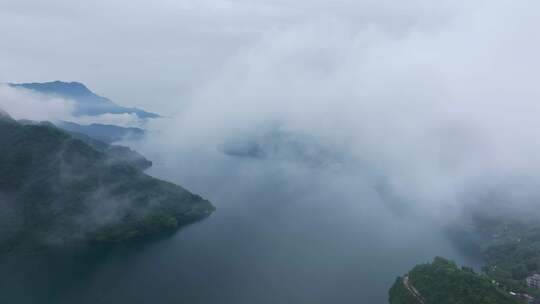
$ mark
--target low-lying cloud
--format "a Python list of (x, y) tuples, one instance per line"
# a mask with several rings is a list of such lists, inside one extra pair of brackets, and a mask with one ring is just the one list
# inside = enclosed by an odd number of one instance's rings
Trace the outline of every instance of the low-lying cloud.
[(82, 116), (72, 117), (69, 121), (75, 122), (79, 124), (85, 125), (94, 124), (94, 123), (99, 124), (113, 125), (125, 127), (142, 127), (145, 123), (143, 119), (141, 119), (134, 113), (122, 113), (120, 114), (108, 113), (103, 114), (91, 116), (86, 115)]
[[(173, 118), (154, 122), (153, 129), (160, 130), (140, 149), (184, 175), (179, 181), (188, 183), (209, 177), (201, 172), (208, 169), (210, 176), (224, 176), (231, 167), (220, 155), (231, 142), (240, 147), (267, 146), (282, 154), (265, 158), (274, 164), (284, 157), (287, 162), (298, 159), (295, 148), (279, 148), (280, 142), (259, 143), (275, 131), (288, 137), (309, 138), (317, 150), (333, 157), (328, 170), (340, 170), (357, 178), (368, 175), (376, 189), (386, 189), (407, 204), (421, 210), (460, 209), (464, 194), (476, 188), (489, 189), (516, 179), (535, 180), (540, 168), (540, 145), (536, 143), (540, 92), (537, 85), (540, 45), (535, 32), (540, 25), (535, 13), (540, 7), (537, 1), (429, 1), (418, 0), (398, 4), (388, 1), (300, 1), (293, 3), (276, 0), (243, 1), (209, 0), (198, 2), (162, 0), (152, 4), (99, 1), (84, 10), (66, 1), (53, 1), (54, 11), (17, 2), (3, 4), (4, 23), (19, 24), (21, 33), (35, 29), (24, 22), (39, 15), (52, 37), (37, 49), (67, 45), (57, 70), (59, 74), (48, 79), (77, 76), (108, 96), (147, 105), (165, 114), (177, 113)], [(36, 46), (20, 37), (8, 37), (17, 42), (2, 58), (8, 68), (27, 53), (14, 51), (21, 47)], [(47, 113), (64, 113), (70, 111), (59, 104), (60, 110), (29, 111), (31, 119), (51, 119)], [(43, 65), (32, 56), (32, 67), (21, 68), (40, 79), (45, 76)], [(104, 54), (103, 47), (79, 33), (90, 33), (110, 43)], [(56, 30), (75, 19), (77, 24), (68, 33)], [(85, 65), (98, 63), (109, 73), (91, 68)], [(22, 109), (3, 107), (17, 117)], [(121, 123), (130, 124), (130, 117), (120, 117)], [(5, 81), (20, 81), (20, 73)], [(94, 23), (98, 15), (104, 17), (99, 26)], [(108, 116), (101, 121), (113, 122)]]
[(83, 125), (98, 124), (103, 124), (120, 126), (125, 127), (144, 127), (145, 121), (141, 119), (134, 113), (123, 113), (119, 114), (109, 113), (91, 116), (87, 115), (75, 115), (76, 105), (76, 101), (50, 94), (44, 94), (27, 89), (14, 87), (9, 85), (0, 84), (0, 108), (11, 116), (16, 119), (23, 119), (37, 121), (49, 121), (53, 122), (68, 121)]
[[(65, 0), (51, 0), (44, 4), (10, 0), (0, 3), (0, 24), (10, 33), (0, 54), (0, 81), (26, 82), (55, 79), (80, 80), (108, 97), (161, 113), (168, 118), (150, 121), (150, 132), (144, 141), (129, 143), (155, 163), (149, 173), (179, 184), (209, 199), (217, 208), (215, 215), (200, 225), (185, 230), (173, 241), (152, 254), (146, 252), (124, 268), (134, 276), (124, 276), (118, 290), (125, 297), (151, 268), (172, 284), (150, 292), (152, 300), (184, 283), (179, 298), (209, 296), (215, 302), (277, 302), (269, 293), (289, 302), (383, 303), (395, 276), (434, 256), (447, 256), (469, 266), (452, 247), (442, 226), (463, 219), (463, 211), (481, 201), (496, 210), (505, 205), (520, 210), (537, 209), (540, 181), (540, 146), (537, 141), (540, 109), (538, 16), (540, 2), (533, 0), (448, 1), (330, 0), (218, 0), (94, 1), (87, 5)], [(101, 276), (92, 275), (96, 295), (109, 282), (119, 282), (105, 266)], [(48, 39), (35, 39), (36, 21)], [(90, 214), (101, 220), (106, 207)]]
[(16, 119), (25, 119), (37, 121), (49, 121), (68, 120), (72, 115), (75, 105), (73, 101), (57, 97), (36, 93), (29, 90), (17, 88), (7, 85), (0, 84), (0, 108)]
[[(341, 170), (357, 176), (374, 175), (407, 204), (422, 212), (448, 214), (448, 210), (457, 211), (463, 202), (462, 196), (476, 186), (490, 184), (494, 187), (506, 181), (527, 176), (536, 180), (540, 169), (540, 146), (537, 141), (540, 89), (536, 83), (540, 66), (536, 54), (540, 53), (540, 43), (533, 33), (540, 23), (533, 13), (540, 6), (534, 1), (519, 2), (489, 1), (472, 6), (464, 2), (455, 3), (450, 10), (440, 12), (447, 17), (437, 21), (429, 14), (411, 15), (410, 24), (398, 33), (384, 26), (389, 20), (366, 24), (334, 15), (314, 15), (300, 23), (265, 31), (257, 42), (241, 48), (204, 86), (198, 87), (189, 105), (167, 125), (162, 126), (163, 133), (148, 144), (152, 147), (159, 147), (159, 156), (173, 163), (181, 163), (183, 170), (191, 172), (190, 162), (177, 160), (186, 157), (203, 158), (204, 152), (243, 136), (248, 142), (253, 131), (277, 125), (280, 131), (314, 138), (318, 144), (342, 156)], [(420, 12), (432, 9), (421, 5), (414, 7)]]

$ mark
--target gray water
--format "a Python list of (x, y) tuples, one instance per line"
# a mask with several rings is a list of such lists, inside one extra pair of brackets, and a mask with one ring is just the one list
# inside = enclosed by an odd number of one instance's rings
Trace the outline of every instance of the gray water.
[(278, 162), (223, 158), (219, 160), (189, 164), (180, 160), (166, 166), (158, 161), (150, 173), (180, 183), (210, 199), (218, 209), (211, 217), (182, 229), (170, 237), (89, 255), (5, 256), (0, 259), (0, 303), (215, 303), (345, 303), (387, 303), (387, 291), (397, 276), (404, 273), (415, 264), (428, 261), (438, 254), (475, 267), (478, 261), (461, 251), (433, 221), (420, 217), (404, 208), (394, 208), (396, 202), (385, 202), (369, 182), (356, 174), (348, 174), (341, 168), (325, 168)]

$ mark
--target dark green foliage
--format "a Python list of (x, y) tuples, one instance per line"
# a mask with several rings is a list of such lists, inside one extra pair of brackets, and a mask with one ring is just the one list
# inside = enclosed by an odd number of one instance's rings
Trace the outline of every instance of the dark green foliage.
[(419, 304), (418, 300), (417, 300), (405, 286), (403, 282), (403, 277), (398, 277), (393, 285), (389, 291), (389, 303), (394, 304)]
[(540, 296), (540, 291), (527, 288), (525, 278), (529, 275), (540, 272), (540, 224), (535, 221), (526, 221), (515, 218), (507, 217), (491, 221), (476, 220), (477, 228), (485, 234), (484, 248), (483, 253), (487, 265), (483, 268), (484, 272), (508, 289), (521, 292), (526, 292), (536, 296)]
[(179, 186), (150, 177), (134, 166), (132, 162), (115, 159), (49, 124), (33, 125), (24, 125), (5, 117), (0, 117), (0, 207), (4, 211), (0, 215), (0, 251), (17, 247), (41, 247), (62, 246), (78, 243), (121, 241), (173, 230), (185, 224), (208, 216), (215, 209), (209, 202)]
[(77, 139), (79, 139), (90, 146), (94, 149), (107, 155), (111, 160), (116, 161), (121, 161), (128, 162), (132, 165), (142, 170), (148, 169), (152, 166), (152, 162), (143, 157), (143, 156), (127, 147), (116, 145), (112, 145), (92, 138), (84, 134), (73, 132), (68, 131), (70, 135)]
[[(505, 292), (501, 290), (488, 278), (476, 273), (470, 268), (459, 268), (454, 262), (438, 257), (431, 263), (416, 266), (409, 274), (409, 283), (416, 288), (420, 294), (425, 304), (502, 304), (521, 303), (520, 301), (511, 297)], [(390, 291), (390, 304), (403, 303), (420, 303), (420, 301), (412, 302), (406, 298), (403, 300), (402, 296), (407, 290), (395, 285), (403, 285), (402, 280), (398, 280), (394, 285)]]

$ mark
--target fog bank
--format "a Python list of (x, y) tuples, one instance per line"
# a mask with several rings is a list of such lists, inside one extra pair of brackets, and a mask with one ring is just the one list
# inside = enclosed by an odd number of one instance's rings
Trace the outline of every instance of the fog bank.
[[(381, 18), (369, 23), (363, 18), (346, 18), (344, 14), (315, 14), (299, 23), (265, 30), (256, 41), (239, 49), (220, 70), (210, 76), (174, 118), (156, 123), (154, 128), (159, 130), (141, 150), (182, 171), (180, 180), (187, 183), (210, 176), (229, 176), (239, 170), (222, 164), (219, 146), (244, 139), (248, 144), (276, 131), (301, 138), (309, 136), (312, 145), (331, 152), (333, 160), (317, 170), (350, 177), (350, 185), (339, 191), (350, 191), (362, 183), (385, 196), (400, 198), (398, 204), (421, 214), (447, 216), (461, 212), (464, 193), (501, 186), (524, 176), (533, 183), (539, 173), (540, 147), (535, 139), (540, 123), (538, 119), (540, 90), (536, 84), (540, 62), (535, 56), (540, 50), (540, 42), (533, 33), (540, 23), (533, 13), (539, 5), (535, 2), (490, 1), (471, 5), (461, 2), (433, 7), (422, 2), (410, 4), (404, 12), (413, 12), (409, 23), (396, 25), (394, 20)], [(283, 160), (278, 170), (294, 184), (296, 167), (302, 160)], [(391, 14), (395, 10), (388, 4), (381, 7), (383, 14)], [(354, 12), (355, 5), (348, 2), (342, 6)], [(274, 157), (272, 167), (280, 161)]]

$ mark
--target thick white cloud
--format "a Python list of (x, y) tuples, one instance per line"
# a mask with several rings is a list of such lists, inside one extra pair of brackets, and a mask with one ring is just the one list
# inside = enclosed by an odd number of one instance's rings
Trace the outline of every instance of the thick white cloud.
[(16, 88), (6, 85), (0, 85), (0, 108), (11, 116), (16, 119), (27, 119), (37, 121), (50, 121), (67, 120), (71, 118), (74, 107), (74, 102), (69, 100), (35, 93), (29, 90)]
[(540, 22), (535, 13), (540, 7), (537, 1), (406, 1), (332, 1), (328, 0), (294, 1), (269, 0), (139, 1), (93, 1), (85, 4), (56, 0), (44, 5), (37, 1), (8, 1), (0, 3), (0, 26), (6, 30), (3, 39), (6, 46), (0, 50), (0, 80), (17, 82), (59, 79), (83, 81), (100, 93), (122, 103), (136, 105), (174, 117), (163, 127), (162, 137), (156, 136), (149, 147), (159, 147), (159, 156), (188, 167), (193, 161), (192, 157), (203, 157), (200, 150), (211, 150), (229, 138), (245, 134), (264, 125), (278, 125), (290, 132), (308, 135), (345, 155), (348, 160), (345, 166), (353, 172), (355, 164), (366, 163), (386, 175), (396, 192), (414, 202), (428, 204), (435, 202), (452, 203), (469, 187), (480, 180), (511, 175), (536, 175), (540, 167), (540, 146), (536, 142), (540, 93), (537, 85), (540, 47), (536, 32)]
[[(465, 192), (485, 184), (495, 185), (503, 180), (526, 176), (536, 180), (540, 171), (540, 146), (535, 139), (540, 128), (540, 88), (536, 85), (540, 63), (535, 54), (540, 53), (540, 42), (533, 33), (540, 23), (533, 12), (540, 8), (537, 2), (490, 1), (472, 5), (459, 2), (441, 7), (425, 2), (417, 2), (403, 9), (405, 29), (398, 29), (399, 22), (383, 19), (367, 23), (349, 18), (337, 18), (363, 6), (346, 2), (339, 14), (315, 14), (295, 24), (266, 31), (254, 42), (239, 49), (204, 85), (197, 88), (191, 102), (150, 146), (161, 146), (160, 155), (170, 154), (167, 159), (174, 162), (183, 156), (187, 159), (201, 157), (199, 152), (269, 125), (278, 125), (286, 131), (316, 138), (320, 143), (345, 155), (344, 170), (361, 177), (366, 164), (386, 178), (393, 191), (403, 200), (422, 206), (458, 206)], [(373, 6), (390, 15), (400, 10), (387, 3)], [(302, 4), (309, 9), (332, 7), (329, 3)], [(448, 211), (444, 208), (421, 208), (427, 210)], [(167, 143), (165, 150), (158, 142)], [(189, 167), (189, 161), (180, 164)], [(446, 17), (439, 20), (433, 16)]]
[(0, 82), (46, 81), (55, 79), (81, 81), (119, 103), (144, 106), (154, 111), (171, 111), (188, 101), (194, 89), (220, 70), (224, 61), (240, 49), (257, 43), (269, 33), (329, 18), (342, 20), (355, 29), (375, 26), (394, 35), (403, 35), (413, 27), (431, 31), (441, 28), (459, 12), (476, 9), (478, 5), (465, 2), (416, 0), (399, 3), (392, 1), (333, 1), (329, 0), (303, 1), (259, 0), (255, 1), (233, 0), (175, 1), (171, 0), (143, 1), (111, 1), (99, 0), (83, 3), (61, 0), (43, 1), (27, 0), (5, 0), (0, 3), (0, 25), (3, 29), (0, 56)]
[(94, 124), (104, 124), (121, 126), (126, 127), (143, 127), (144, 123), (136, 114), (132, 113), (112, 114), (114, 113), (107, 113), (94, 116), (83, 116), (71, 117), (70, 121), (80, 124), (85, 125)]
[(146, 122), (133, 113), (127, 113), (117, 114), (109, 113), (93, 116), (76, 116), (73, 114), (76, 107), (76, 102), (72, 100), (51, 95), (43, 94), (27, 89), (14, 87), (4, 84), (0, 84), (0, 109), (16, 119), (24, 119), (36, 121), (49, 121), (53, 122), (64, 121), (68, 121), (84, 125), (95, 124), (108, 124), (126, 127), (142, 127)]

